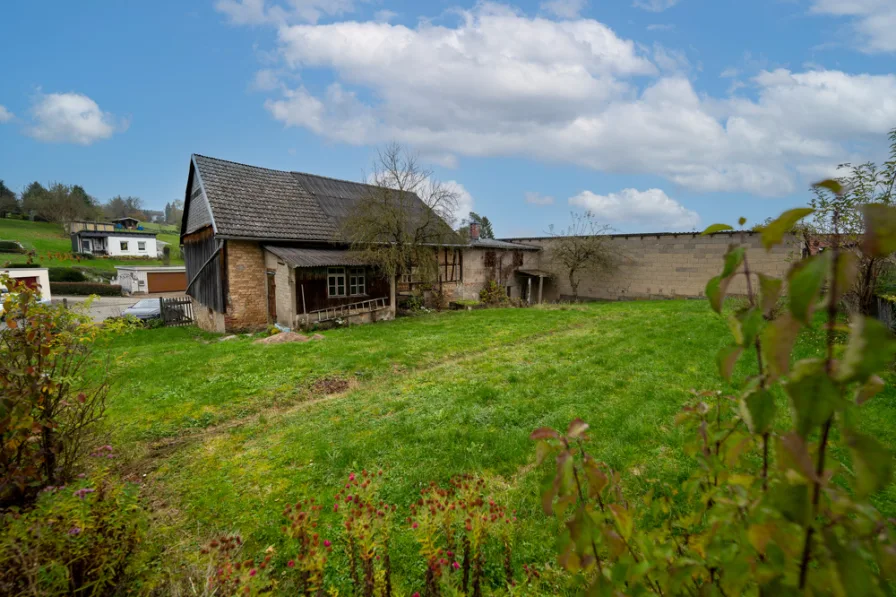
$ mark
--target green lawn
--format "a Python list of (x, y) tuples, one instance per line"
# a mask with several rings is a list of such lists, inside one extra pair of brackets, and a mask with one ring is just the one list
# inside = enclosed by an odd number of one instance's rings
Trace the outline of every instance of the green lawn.
[[(717, 350), (728, 342), (727, 325), (702, 301), (667, 301), (453, 312), (326, 332), (324, 341), (264, 346), (244, 337), (223, 342), (193, 328), (142, 331), (120, 338), (107, 350), (115, 360), (115, 391), (109, 405), (109, 428), (115, 443), (127, 452), (129, 472), (145, 477), (155, 503), (164, 505), (153, 536), (177, 562), (215, 532), (235, 531), (244, 535), (250, 554), (281, 543), (282, 504), (312, 495), (327, 501), (348, 473), (362, 468), (387, 470), (386, 499), (406, 507), (429, 480), (443, 482), (456, 473), (482, 474), (497, 497), (519, 513), (516, 563), (550, 561), (557, 529), (541, 512), (537, 490), (543, 471), (531, 467), (535, 453), (527, 435), (538, 426), (564, 427), (571, 418), (581, 417), (591, 424), (592, 453), (625, 473), (633, 492), (645, 491), (657, 480), (675, 482), (687, 475), (691, 462), (682, 452), (683, 435), (672, 420), (693, 389), (724, 389), (713, 363)], [(890, 388), (865, 407), (864, 427), (892, 448), (896, 448), (896, 393)], [(416, 544), (404, 530), (394, 538), (394, 567), (399, 580), (417, 576)], [(821, 334), (810, 330), (797, 341), (798, 357), (821, 355)], [(314, 392), (316, 380), (338, 378), (350, 381), (350, 391), (330, 396)], [(896, 514), (896, 489), (892, 488), (876, 500), (888, 515)], [(749, 375), (756, 360), (743, 358), (734, 376)], [(322, 533), (332, 532), (333, 518), (327, 516)]]
[[(45, 267), (68, 266), (76, 265), (111, 271), (117, 265), (161, 265), (162, 261), (157, 259), (137, 260), (127, 260), (102, 258), (77, 260), (71, 256), (71, 241), (61, 225), (41, 222), (33, 222), (4, 218), (0, 218), (0, 240), (13, 240), (21, 242), (26, 248), (34, 250), (37, 254), (34, 261)], [(147, 230), (158, 232), (157, 239), (170, 243), (173, 264), (182, 264), (179, 246), (179, 234), (176, 227), (167, 225), (145, 224)], [(0, 266), (7, 262), (16, 263), (23, 263), (27, 261), (27, 255), (0, 253)]]

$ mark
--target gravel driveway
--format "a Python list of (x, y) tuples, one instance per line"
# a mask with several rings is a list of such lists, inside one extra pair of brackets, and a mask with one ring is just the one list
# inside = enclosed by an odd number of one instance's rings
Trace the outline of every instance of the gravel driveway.
[[(88, 312), (94, 322), (101, 322), (110, 317), (120, 317), (123, 311), (140, 300), (151, 298), (184, 296), (182, 293), (163, 293), (161, 294), (141, 295), (126, 297), (99, 297), (95, 298)], [(64, 298), (70, 307), (86, 301), (88, 297), (80, 296), (55, 296), (52, 300), (52, 304), (62, 304)]]

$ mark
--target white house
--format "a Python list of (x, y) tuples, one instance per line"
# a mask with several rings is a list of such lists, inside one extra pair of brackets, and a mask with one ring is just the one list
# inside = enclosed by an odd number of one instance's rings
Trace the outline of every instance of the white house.
[(111, 256), (144, 257), (148, 259), (155, 259), (162, 257), (162, 250), (156, 238), (156, 233), (141, 230), (137, 227), (127, 228), (119, 223), (87, 222), (73, 222), (71, 226), (72, 251), (78, 253), (88, 253)]
[[(50, 285), (47, 268), (36, 268), (0, 268), (0, 278), (5, 276), (13, 279), (19, 282), (24, 282), (29, 288), (36, 289), (40, 292), (40, 301), (47, 303), (51, 301), (51, 294)], [(7, 287), (10, 285), (3, 285), (1, 282), (0, 284)], [(12, 291), (12, 287), (7, 289)]]
[(123, 291), (128, 294), (139, 294), (169, 292), (185, 292), (187, 282), (185, 266), (116, 266), (117, 276), (112, 282), (121, 286)]

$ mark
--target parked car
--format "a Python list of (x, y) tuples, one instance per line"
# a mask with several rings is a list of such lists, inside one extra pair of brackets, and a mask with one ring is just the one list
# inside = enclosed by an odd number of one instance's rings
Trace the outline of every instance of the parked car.
[(144, 321), (154, 319), (159, 319), (162, 317), (160, 299), (156, 298), (150, 299), (142, 299), (124, 310), (122, 316), (132, 315), (139, 319)]

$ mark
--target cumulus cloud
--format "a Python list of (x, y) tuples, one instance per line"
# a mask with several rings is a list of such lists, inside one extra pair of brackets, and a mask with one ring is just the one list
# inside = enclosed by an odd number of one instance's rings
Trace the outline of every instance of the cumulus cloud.
[(280, 87), (280, 82), (276, 72), (270, 69), (262, 69), (257, 71), (250, 88), (257, 91), (271, 91)]
[(891, 0), (814, 0), (811, 9), (812, 13), (846, 17), (851, 17), (853, 27), (860, 39), (860, 48), (869, 53), (888, 52), (896, 52), (896, 7), (896, 3)]
[(652, 12), (661, 12), (673, 7), (680, 1), (678, 0), (634, 0), (633, 6)]
[(216, 9), (227, 16), (230, 22), (235, 25), (284, 24), (290, 22), (302, 22), (315, 23), (324, 16), (337, 16), (354, 11), (354, 0), (288, 0), (282, 3), (268, 2), (264, 0), (218, 0), (215, 5)]
[(474, 210), (474, 199), (467, 189), (460, 183), (454, 180), (450, 180), (442, 183), (446, 190), (452, 191), (456, 194), (457, 200), (457, 205), (454, 214), (456, 220), (450, 224), (455, 225), (461, 220), (467, 217), (470, 212)]
[(578, 17), (587, 4), (587, 0), (547, 0), (540, 3), (539, 8), (543, 11), (562, 19), (572, 19)]
[(10, 111), (4, 106), (0, 104), (0, 124), (5, 123), (10, 121), (14, 118), (14, 114)]
[[(440, 156), (454, 165), (457, 156), (524, 156), (544, 161), (575, 164), (602, 171), (659, 176), (692, 190), (749, 192), (764, 195), (785, 195), (807, 184), (803, 174), (850, 157), (854, 145), (873, 138), (896, 125), (896, 75), (867, 75), (820, 69), (763, 71), (745, 83), (735, 79), (728, 96), (714, 97), (697, 91), (685, 75), (688, 69), (685, 55), (656, 45), (651, 49), (622, 38), (599, 21), (582, 18), (558, 21), (524, 15), (509, 7), (484, 3), (469, 11), (460, 11), (458, 23), (448, 26), (422, 22), (414, 27), (378, 22), (341, 22), (322, 25), (284, 25), (277, 28), (280, 53), (287, 69), (330, 69), (336, 81), (324, 89), (284, 88), (265, 103), (270, 114), (285, 125), (306, 128), (327, 139), (357, 145), (378, 144), (396, 139), (427, 156)], [(748, 99), (731, 95), (743, 84), (752, 87)]]
[(553, 196), (549, 196), (543, 195), (537, 192), (525, 192), (525, 200), (527, 204), (542, 206), (551, 205), (555, 203), (555, 200)]
[(27, 130), (28, 134), (38, 140), (46, 142), (71, 143), (88, 145), (100, 140), (107, 139), (117, 132), (126, 130), (128, 123), (107, 112), (103, 112), (95, 101), (84, 94), (72, 93), (40, 94), (31, 109), (32, 123)]
[(693, 230), (700, 224), (700, 215), (667, 196), (665, 192), (656, 188), (640, 191), (629, 187), (617, 193), (599, 195), (586, 190), (568, 200), (571, 205), (581, 207), (594, 213), (597, 220), (616, 225), (635, 225), (643, 227), (653, 227), (658, 230)]

